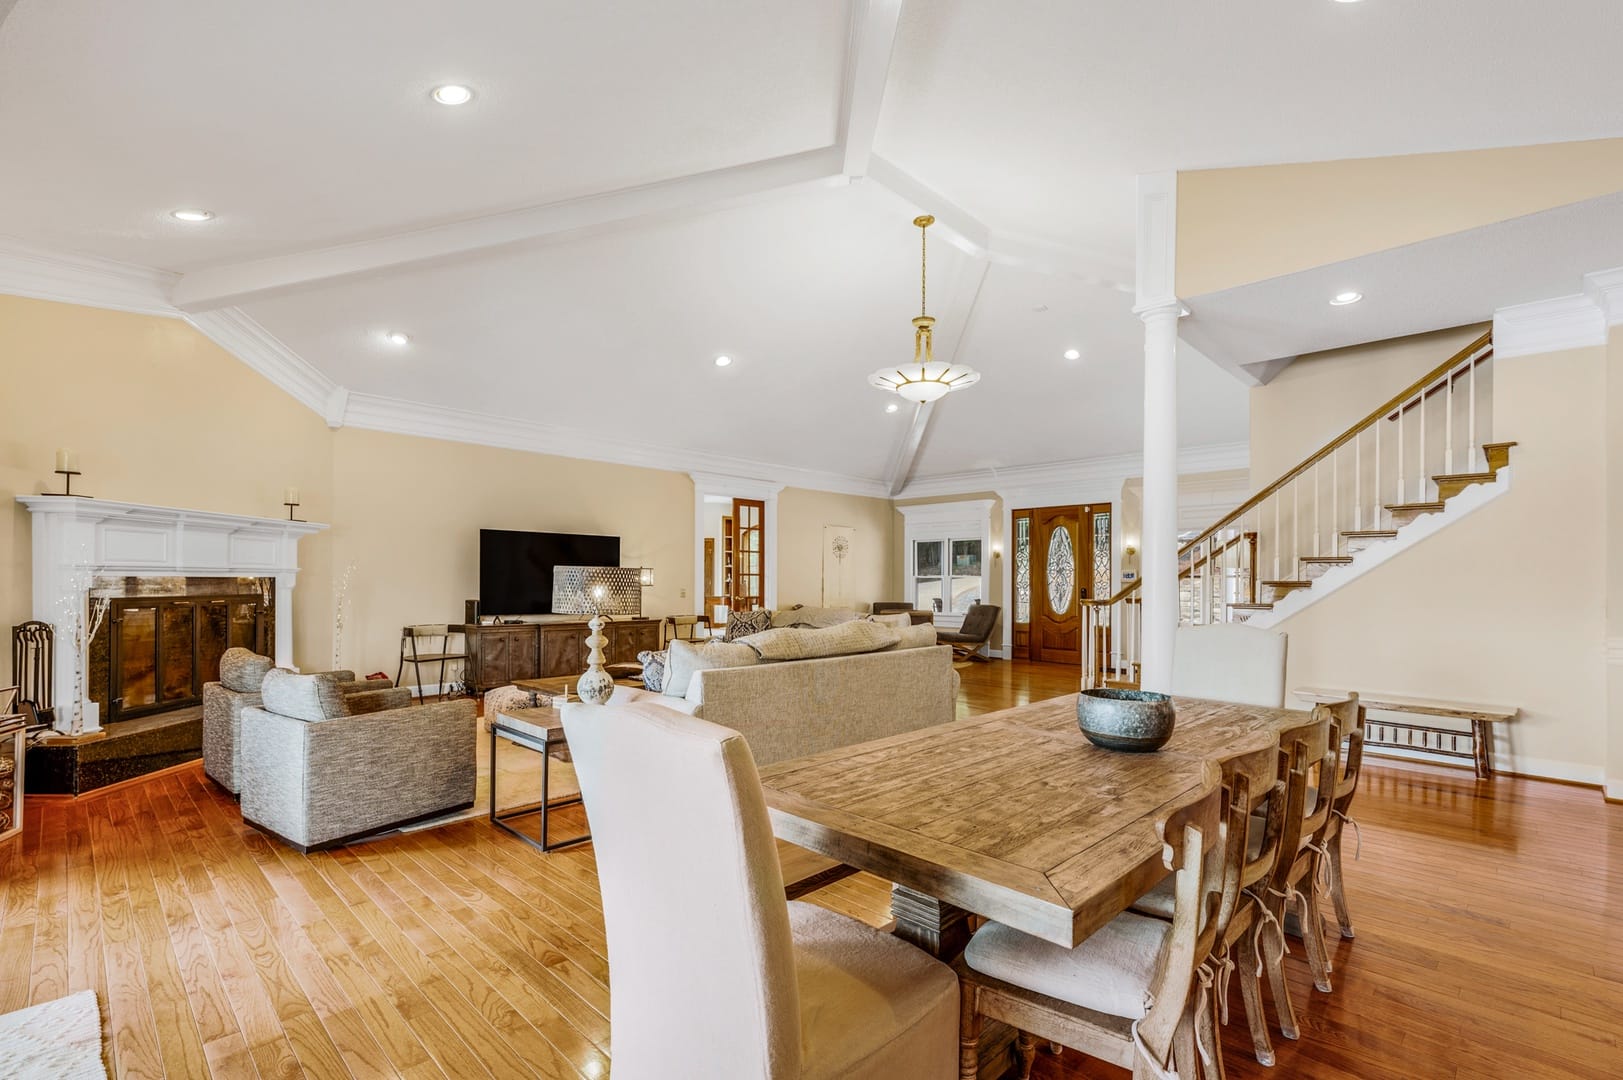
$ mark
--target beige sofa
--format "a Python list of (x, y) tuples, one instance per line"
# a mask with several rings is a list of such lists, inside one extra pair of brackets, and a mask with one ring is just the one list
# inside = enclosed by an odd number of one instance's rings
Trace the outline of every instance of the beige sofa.
[(685, 698), (626, 687), (616, 687), (610, 704), (651, 701), (743, 733), (757, 763), (763, 765), (952, 721), (955, 716), (958, 682), (950, 646), (934, 646), (695, 671)]

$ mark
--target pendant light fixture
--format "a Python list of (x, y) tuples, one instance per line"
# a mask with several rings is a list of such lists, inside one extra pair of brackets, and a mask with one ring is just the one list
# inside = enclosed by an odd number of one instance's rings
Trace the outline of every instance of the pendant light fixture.
[(912, 362), (879, 370), (869, 377), (869, 385), (893, 392), (910, 401), (922, 404), (935, 401), (954, 391), (977, 383), (981, 375), (969, 366), (938, 361), (933, 356), (933, 330), (936, 320), (927, 314), (927, 265), (926, 230), (936, 221), (932, 215), (923, 215), (914, 219), (913, 224), (921, 230), (921, 314), (912, 320), (915, 330), (915, 353)]

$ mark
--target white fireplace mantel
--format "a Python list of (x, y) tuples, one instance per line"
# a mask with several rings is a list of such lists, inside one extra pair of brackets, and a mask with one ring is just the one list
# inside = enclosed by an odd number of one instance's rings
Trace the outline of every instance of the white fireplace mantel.
[(72, 496), (20, 495), (16, 499), (32, 513), (33, 617), (59, 627), (52, 672), (58, 731), (69, 732), (79, 710), (74, 685), (75, 656), (71, 634), (63, 641), (62, 628), (73, 612), (83, 612), (91, 583), (96, 575), (143, 576), (271, 577), (275, 582), (275, 662), (282, 666), (292, 666), (292, 595), (298, 570), (297, 541), (329, 526), (324, 524), (208, 512)]

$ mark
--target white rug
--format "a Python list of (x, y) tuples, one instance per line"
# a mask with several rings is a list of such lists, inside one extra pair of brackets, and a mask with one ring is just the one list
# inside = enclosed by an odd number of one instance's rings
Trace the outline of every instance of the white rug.
[(89, 990), (0, 1016), (0, 1068), (8, 1080), (108, 1080), (102, 1057), (100, 1016), (96, 994)]

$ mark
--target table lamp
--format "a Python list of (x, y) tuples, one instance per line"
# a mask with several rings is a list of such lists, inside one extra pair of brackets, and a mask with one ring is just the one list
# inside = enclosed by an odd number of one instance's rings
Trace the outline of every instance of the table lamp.
[(632, 567), (555, 566), (553, 570), (552, 611), (559, 614), (589, 614), (588, 671), (577, 680), (577, 694), (583, 702), (600, 705), (608, 702), (613, 689), (613, 680), (604, 667), (603, 646), (607, 643), (602, 631), (606, 617), (618, 615), (636, 616), (641, 614), (640, 568)]

